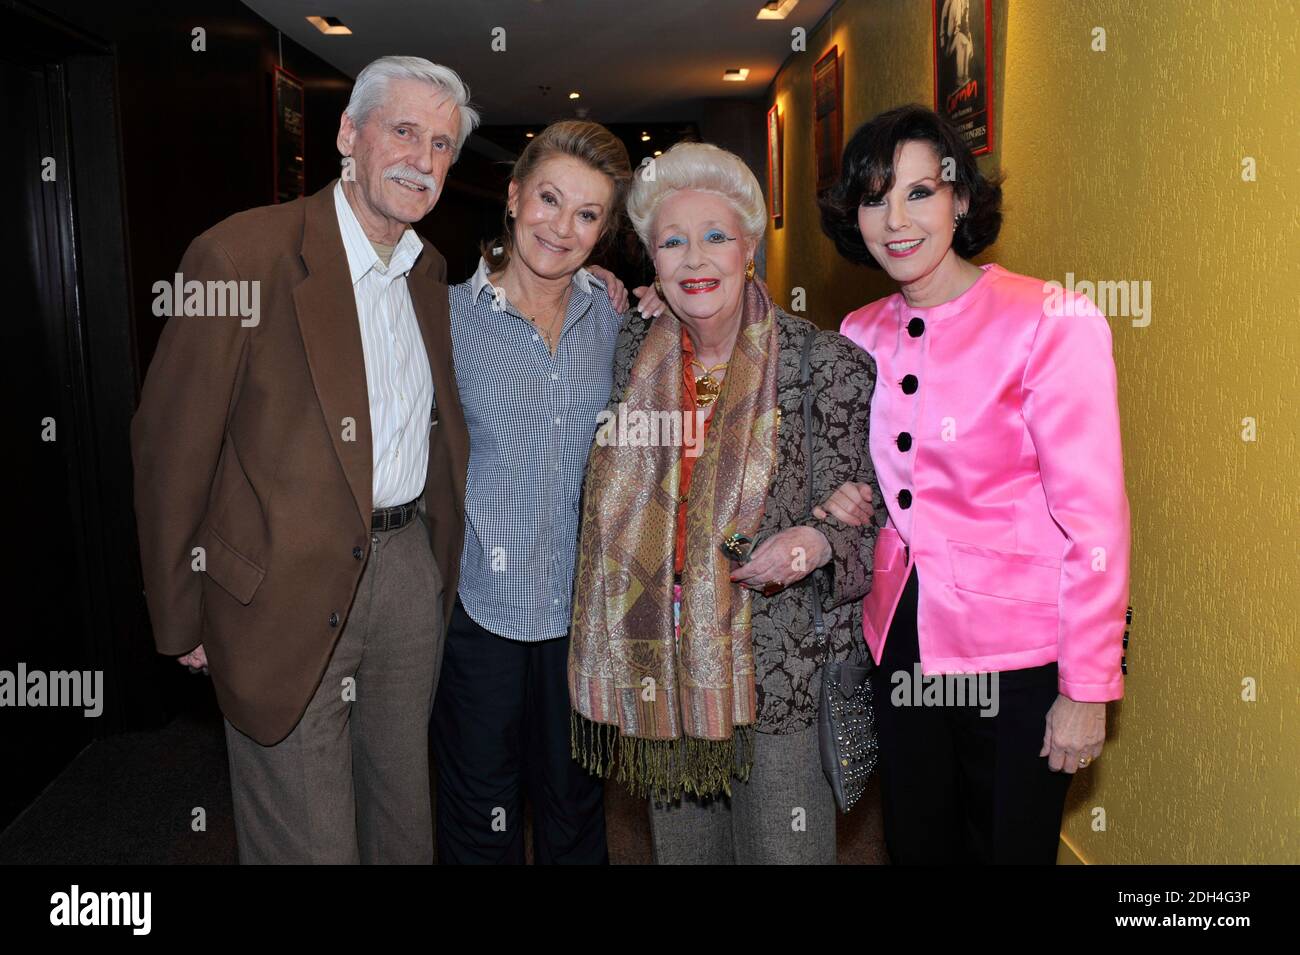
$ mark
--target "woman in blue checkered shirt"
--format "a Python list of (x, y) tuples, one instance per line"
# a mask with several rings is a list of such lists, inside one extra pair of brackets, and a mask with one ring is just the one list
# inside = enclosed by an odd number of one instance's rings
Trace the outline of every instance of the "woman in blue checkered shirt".
[(471, 445), (465, 496), (466, 530), (457, 601), (449, 626), (434, 707), (433, 742), (438, 774), (436, 817), (438, 855), (441, 863), (522, 863), (525, 859), (523, 802), (526, 791), (533, 813), (533, 856), (538, 863), (607, 863), (602, 783), (570, 759), (570, 716), (565, 674), (581, 484), (598, 416), (610, 396), (614, 347), (624, 319), (609, 297), (627, 299), (621, 285), (609, 280), (610, 290), (582, 265), (616, 231), (631, 173), (626, 149), (618, 138), (596, 123), (564, 120), (534, 136), (512, 169), (503, 236), (486, 248), (474, 277), (450, 289), (455, 370)]

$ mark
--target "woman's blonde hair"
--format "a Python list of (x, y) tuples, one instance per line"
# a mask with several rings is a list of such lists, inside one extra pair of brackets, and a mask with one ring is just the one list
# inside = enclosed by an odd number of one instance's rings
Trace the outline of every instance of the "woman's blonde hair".
[[(531, 140), (513, 165), (511, 178), (522, 187), (546, 160), (559, 156), (568, 156), (578, 160), (612, 180), (613, 187), (598, 247), (607, 242), (617, 229), (632, 173), (626, 148), (620, 139), (599, 123), (580, 120), (564, 120), (548, 126)], [(491, 271), (500, 271), (507, 264), (514, 249), (513, 227), (508, 207), (504, 214), (504, 229), (501, 237), (480, 246)]]
[(661, 203), (673, 192), (686, 189), (715, 194), (729, 201), (735, 208), (740, 218), (745, 239), (760, 240), (765, 233), (766, 213), (765, 201), (758, 181), (746, 164), (737, 155), (711, 144), (684, 142), (673, 146), (662, 155), (653, 159), (652, 174), (643, 166), (636, 176), (626, 204), (628, 215), (637, 234), (648, 251), (652, 247), (651, 234), (654, 218)]

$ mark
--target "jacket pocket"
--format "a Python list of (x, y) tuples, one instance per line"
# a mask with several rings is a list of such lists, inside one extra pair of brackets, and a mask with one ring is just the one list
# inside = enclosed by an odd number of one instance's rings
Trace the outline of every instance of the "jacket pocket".
[(898, 596), (906, 582), (907, 561), (904, 556), (904, 545), (897, 531), (887, 526), (879, 530), (874, 549), (871, 588), (864, 601), (864, 629), (869, 639), (882, 640), (888, 628)]
[(1059, 597), (1061, 568), (1061, 559), (1045, 555), (1005, 552), (949, 539), (948, 546), (954, 584), (958, 590), (1022, 601), (1057, 606)]
[(207, 536), (206, 551), (206, 574), (215, 583), (241, 604), (247, 606), (253, 598), (265, 576), (265, 570), (241, 554), (212, 530)]
[(887, 573), (893, 570), (902, 556), (904, 547), (901, 536), (894, 528), (886, 526), (880, 529), (875, 542), (873, 556), (873, 573)]

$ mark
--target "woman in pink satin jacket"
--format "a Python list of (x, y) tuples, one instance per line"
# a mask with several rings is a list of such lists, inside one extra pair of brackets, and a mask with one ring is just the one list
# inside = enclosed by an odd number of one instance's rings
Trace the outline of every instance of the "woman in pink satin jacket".
[(1099, 757), (1105, 736), (1105, 703), (1121, 697), (1130, 538), (1111, 338), (1106, 318), (1085, 298), (994, 265), (974, 266), (969, 259), (995, 241), (1001, 222), (1001, 185), (985, 178), (954, 126), (931, 110), (910, 105), (883, 113), (861, 127), (846, 147), (840, 180), (821, 200), (823, 229), (849, 261), (883, 269), (901, 290), (848, 314), (840, 331), (872, 355), (879, 371), (870, 416), (870, 450), (888, 511), (875, 548), (873, 585), (865, 604), (865, 637), (877, 665), (874, 682), (887, 844), (894, 862), (1054, 862), (1071, 774)]

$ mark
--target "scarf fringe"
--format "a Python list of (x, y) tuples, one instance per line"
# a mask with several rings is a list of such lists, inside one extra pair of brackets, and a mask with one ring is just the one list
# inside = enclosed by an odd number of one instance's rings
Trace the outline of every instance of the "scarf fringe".
[(614, 778), (614, 768), (617, 763), (617, 780), (627, 785), (636, 796), (653, 798), (657, 801), (675, 801), (688, 792), (700, 797), (711, 797), (723, 793), (730, 796), (733, 776), (745, 783), (749, 780), (754, 758), (754, 727), (746, 725), (736, 726), (731, 739), (709, 740), (686, 737), (674, 739), (652, 739), (622, 736), (617, 725), (596, 723), (571, 709), (571, 756), (587, 771), (604, 778)]

